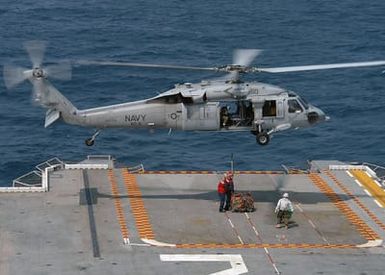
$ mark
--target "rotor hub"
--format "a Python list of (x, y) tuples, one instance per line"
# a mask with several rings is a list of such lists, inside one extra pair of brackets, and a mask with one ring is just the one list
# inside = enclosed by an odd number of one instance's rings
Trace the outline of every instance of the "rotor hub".
[(218, 68), (217, 70), (219, 71), (226, 72), (233, 72), (242, 73), (246, 73), (250, 71), (250, 68), (245, 66), (240, 65), (236, 65), (230, 64), (232, 65), (227, 65), (219, 67)]
[(37, 78), (41, 78), (44, 77), (44, 72), (42, 68), (34, 68), (32, 73), (33, 77)]

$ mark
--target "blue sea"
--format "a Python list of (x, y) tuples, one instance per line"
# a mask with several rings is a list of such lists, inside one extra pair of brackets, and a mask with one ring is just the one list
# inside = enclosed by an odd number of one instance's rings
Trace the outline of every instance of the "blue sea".
[[(325, 0), (321, 1), (298, 0), (180, 1), (175, 0), (149, 1), (52, 0), (38, 1), (27, 0), (11, 1), (0, 0), (0, 64), (10, 63), (28, 68), (32, 66), (22, 43), (30, 40), (43, 40), (48, 42), (45, 58), (47, 63), (63, 60), (117, 60), (133, 62), (203, 66), (214, 66), (232, 63), (232, 50), (239, 48), (255, 48), (265, 50), (252, 64), (262, 67), (272, 67), (380, 60), (385, 60), (385, 0), (374, 0), (367, 2), (354, 0), (338, 1)], [(134, 165), (141, 163), (149, 170), (169, 169), (176, 170), (227, 170), (233, 153), (236, 169), (280, 169), (281, 164), (304, 168), (307, 160), (328, 159), (347, 161), (369, 162), (385, 165), (385, 80), (384, 67), (362, 68), (289, 73), (248, 75), (243, 80), (267, 82), (293, 90), (324, 111), (331, 117), (330, 121), (312, 128), (275, 134), (268, 146), (262, 147), (256, 144), (254, 136), (248, 133), (218, 133), (174, 132), (169, 135), (167, 130), (151, 133), (146, 130), (112, 129), (103, 131), (92, 148), (84, 146), (84, 139), (92, 134), (93, 130), (58, 123), (49, 128), (44, 128), (45, 110), (31, 104), (31, 84), (26, 82), (8, 92), (0, 78), (0, 185), (9, 185), (12, 179), (32, 169), (36, 164), (55, 156), (67, 161), (78, 161), (91, 154), (112, 154), (121, 164)], [(193, 82), (222, 76), (214, 73), (130, 68), (120, 68), (89, 66), (73, 67), (73, 78), (69, 81), (52, 80), (53, 84), (80, 109), (148, 98), (172, 88), (175, 83)]]

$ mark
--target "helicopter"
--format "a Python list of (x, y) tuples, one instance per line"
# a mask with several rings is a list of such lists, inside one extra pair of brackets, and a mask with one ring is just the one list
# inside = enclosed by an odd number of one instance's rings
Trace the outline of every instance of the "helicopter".
[(154, 97), (133, 102), (129, 102), (81, 110), (77, 109), (63, 94), (52, 85), (48, 78), (67, 80), (71, 79), (71, 62), (64, 62), (43, 67), (43, 58), (46, 47), (46, 43), (42, 41), (28, 41), (23, 44), (32, 62), (32, 69), (26, 69), (9, 65), (4, 65), (4, 81), (7, 88), (12, 88), (25, 80), (29, 80), (33, 86), (33, 101), (47, 109), (44, 126), (48, 127), (60, 119), (66, 123), (86, 127), (91, 127), (96, 129), (93, 135), (85, 140), (86, 146), (92, 146), (102, 129), (111, 128), (143, 128), (154, 129), (163, 128), (172, 130), (195, 131), (234, 132), (247, 131), (254, 135), (258, 144), (267, 145), (270, 141), (272, 134), (286, 130), (303, 128), (313, 126), (330, 119), (321, 109), (309, 103), (299, 95), (293, 91), (266, 83), (258, 82), (243, 82), (240, 75), (250, 73), (277, 73), (374, 66), (380, 66), (385, 65), (385, 61), (375, 61), (331, 64), (264, 68), (250, 66), (254, 59), (260, 54), (262, 50), (250, 49), (239, 49), (234, 51), (233, 64), (216, 67), (200, 67), (152, 64), (106, 61), (76, 61), (74, 65), (143, 67), (156, 69), (197, 70), (225, 73), (225, 77), (211, 80), (203, 80), (199, 83), (191, 83), (175, 84), (175, 87)]

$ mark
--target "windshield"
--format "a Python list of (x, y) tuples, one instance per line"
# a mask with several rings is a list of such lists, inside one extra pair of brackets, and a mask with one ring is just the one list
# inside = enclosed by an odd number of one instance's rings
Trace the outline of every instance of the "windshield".
[(305, 109), (308, 109), (309, 107), (309, 105), (306, 100), (298, 96), (297, 99), (298, 97), (298, 99)]

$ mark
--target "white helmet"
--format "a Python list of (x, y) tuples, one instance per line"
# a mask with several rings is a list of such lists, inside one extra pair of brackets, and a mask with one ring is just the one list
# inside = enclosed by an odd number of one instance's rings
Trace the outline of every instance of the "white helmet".
[(283, 196), (283, 198), (288, 198), (289, 197), (288, 193), (284, 193)]

